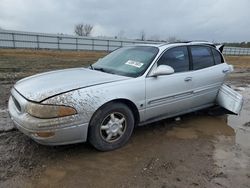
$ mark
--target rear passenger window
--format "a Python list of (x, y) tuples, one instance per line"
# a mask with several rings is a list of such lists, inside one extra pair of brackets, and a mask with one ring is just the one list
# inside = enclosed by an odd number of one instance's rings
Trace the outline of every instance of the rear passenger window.
[(219, 64), (224, 62), (223, 59), (221, 55), (217, 50), (213, 49), (212, 50), (215, 62), (215, 64)]
[(214, 65), (214, 62), (212, 52), (210, 48), (211, 47), (201, 46), (191, 46), (190, 49), (191, 49), (191, 53), (193, 61), (193, 69), (196, 70), (197, 70), (209, 67)]
[(171, 49), (170, 49), (165, 52), (161, 57), (157, 63), (158, 67), (160, 65), (167, 65), (172, 67), (175, 71), (176, 72), (180, 72), (189, 71), (189, 60), (187, 47), (176, 47)]

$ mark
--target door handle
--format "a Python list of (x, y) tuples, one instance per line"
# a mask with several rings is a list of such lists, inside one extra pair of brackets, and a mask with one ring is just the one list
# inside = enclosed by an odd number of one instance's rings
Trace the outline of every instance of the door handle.
[(225, 69), (221, 72), (226, 73), (227, 73), (231, 70), (228, 69)]
[(192, 77), (188, 77), (184, 79), (186, 82), (192, 81)]

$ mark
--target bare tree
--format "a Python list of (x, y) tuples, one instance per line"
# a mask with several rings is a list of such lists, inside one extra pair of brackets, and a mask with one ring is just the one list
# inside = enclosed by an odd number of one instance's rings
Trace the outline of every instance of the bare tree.
[(75, 29), (74, 30), (75, 34), (79, 36), (83, 36), (83, 24), (77, 24), (76, 26), (75, 24)]
[(91, 33), (93, 29), (93, 25), (87, 24), (85, 24), (84, 27), (84, 36), (88, 36), (92, 34)]
[(144, 30), (143, 29), (140, 33), (140, 40), (144, 41), (145, 39), (146, 41), (146, 35)]
[(76, 24), (75, 26), (75, 30), (74, 30), (76, 35), (81, 36), (90, 36), (93, 29), (93, 25), (88, 24), (84, 24), (80, 23), (82, 24)]

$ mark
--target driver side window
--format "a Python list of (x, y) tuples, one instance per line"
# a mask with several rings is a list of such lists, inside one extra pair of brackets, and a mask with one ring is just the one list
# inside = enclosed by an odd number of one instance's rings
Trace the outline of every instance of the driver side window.
[(183, 46), (181, 47), (175, 47), (166, 51), (157, 62), (157, 66), (162, 65), (166, 65), (171, 66), (174, 70), (176, 72), (182, 72), (189, 71), (189, 59), (187, 47), (183, 47)]

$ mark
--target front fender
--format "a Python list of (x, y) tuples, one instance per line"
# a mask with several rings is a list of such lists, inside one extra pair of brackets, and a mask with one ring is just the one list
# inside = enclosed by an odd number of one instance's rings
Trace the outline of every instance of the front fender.
[(57, 95), (42, 102), (43, 104), (47, 104), (64, 105), (74, 107), (83, 119), (83, 123), (89, 122), (94, 112), (106, 103), (119, 99), (123, 99), (131, 101), (137, 108), (139, 112), (140, 120), (143, 120), (145, 108), (145, 79), (134, 79), (125, 81), (117, 82), (90, 87), (80, 89)]

